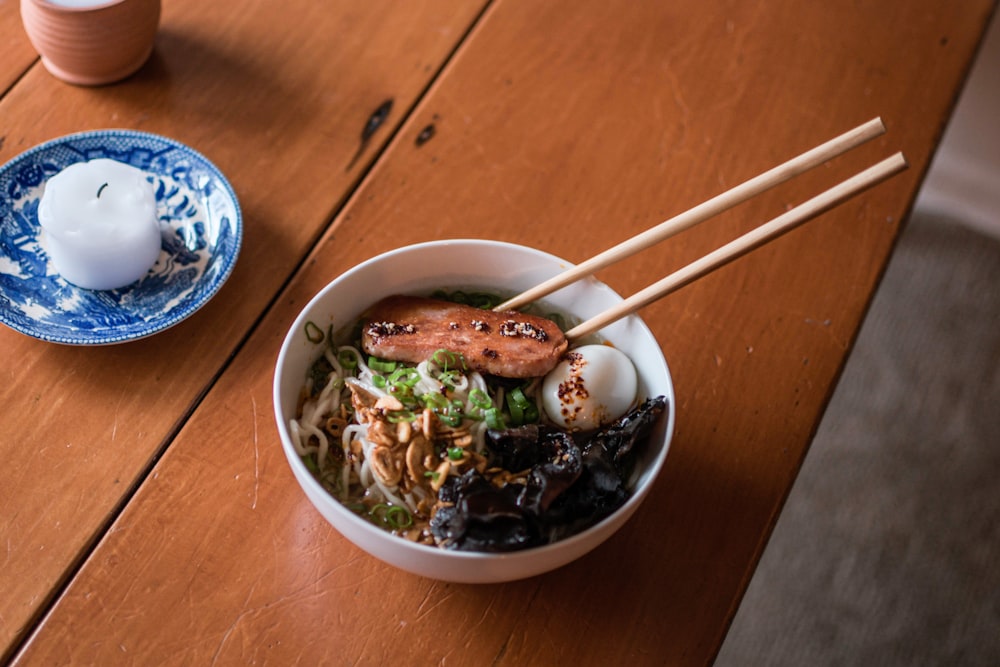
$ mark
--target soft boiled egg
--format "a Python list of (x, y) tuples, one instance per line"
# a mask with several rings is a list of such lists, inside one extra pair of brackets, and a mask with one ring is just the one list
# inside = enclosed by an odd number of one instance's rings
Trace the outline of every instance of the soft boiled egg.
[(594, 344), (577, 347), (567, 352), (557, 366), (544, 377), (542, 384), (542, 407), (551, 421), (569, 430), (591, 430), (608, 424), (622, 416), (630, 409), (636, 400), (638, 385), (637, 371), (628, 356), (615, 348), (605, 345)]

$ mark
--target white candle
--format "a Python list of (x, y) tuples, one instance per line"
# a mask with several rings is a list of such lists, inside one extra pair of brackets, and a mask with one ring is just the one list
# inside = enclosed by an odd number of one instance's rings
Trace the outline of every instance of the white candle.
[(162, 245), (153, 187), (142, 170), (110, 159), (96, 159), (71, 165), (48, 180), (39, 205), (38, 216), (43, 232), (42, 242), (56, 270), (69, 282), (88, 289), (105, 290), (126, 286), (144, 276), (157, 260)]

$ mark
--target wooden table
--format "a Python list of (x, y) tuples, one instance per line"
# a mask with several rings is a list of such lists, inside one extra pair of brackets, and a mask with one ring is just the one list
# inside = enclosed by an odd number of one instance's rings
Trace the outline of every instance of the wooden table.
[[(462, 2), (209, 2), (165, 0), (156, 51), (137, 76), (99, 89), (66, 86), (42, 68), (23, 34), (14, 0), (0, 2), (0, 162), (57, 135), (120, 126), (163, 134), (195, 147), (223, 170), (239, 194), (246, 236), (237, 268), (221, 292), (195, 316), (152, 338), (112, 347), (63, 347), (0, 329), (4, 381), (0, 386), (0, 661), (18, 664), (573, 664), (703, 664), (713, 661), (806, 452), (994, 7), (990, 0), (885, 2), (605, 2), (594, 0)], [(625, 295), (898, 149), (909, 158), (911, 169), (804, 227), (642, 311), (670, 362), (678, 397), (677, 431), (664, 473), (644, 506), (620, 533), (583, 559), (550, 574), (505, 585), (451, 585), (394, 571), (345, 542), (309, 505), (282, 458), (269, 392), (278, 347), (291, 321), (310, 296), (347, 267), (396, 246), (439, 238), (473, 237), (522, 242), (577, 262), (876, 115), (889, 127), (885, 137), (598, 275)], [(359, 134), (372, 111), (391, 98), (388, 122), (362, 147)], [(424, 144), (415, 138), (431, 124), (437, 132)]]

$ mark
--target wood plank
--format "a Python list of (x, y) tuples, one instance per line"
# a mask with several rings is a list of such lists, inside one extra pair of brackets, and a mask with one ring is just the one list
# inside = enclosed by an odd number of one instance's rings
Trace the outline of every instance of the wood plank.
[[(430, 0), (398, 6), (394, 3), (251, 2), (239, 5), (180, 0), (165, 4), (154, 56), (138, 74), (121, 84), (97, 88), (68, 86), (36, 66), (0, 102), (5, 140), (0, 148), (0, 162), (42, 141), (71, 132), (104, 127), (125, 127), (168, 135), (202, 152), (228, 176), (240, 198), (245, 224), (244, 245), (234, 275), (210, 304), (185, 322), (162, 334), (124, 346), (77, 348), (42, 343), (2, 327), (0, 338), (4, 370), (0, 399), (5, 406), (0, 421), (0, 505), (0, 531), (5, 540), (0, 575), (0, 656), (16, 644), (119, 507), (302, 258), (480, 11), (474, 3)], [(369, 114), (389, 98), (395, 101), (391, 115), (353, 163)]]
[[(131, 661), (320, 663), (607, 664), (706, 664), (713, 659), (803, 457), (941, 131), (992, 6), (990, 2), (834, 3), (610, 3), (570, 0), (548, 3), (498, 3), (407, 123), (305, 266), (193, 416), (16, 661), (21, 665)], [(407, 243), (457, 235), (522, 241), (577, 261), (877, 114), (886, 118), (888, 137), (601, 275), (625, 294), (890, 152), (902, 148), (913, 164), (910, 172), (644, 311), (670, 362), (678, 389), (678, 431), (662, 480), (629, 525), (594, 553), (552, 574), (502, 586), (457, 586), (428, 581), (384, 567), (343, 540), (311, 509), (286, 467), (270, 415), (270, 370), (285, 330), (306, 300), (336, 274), (368, 256)], [(418, 147), (414, 138), (430, 123), (438, 129), (432, 140)]]
[[(3, 37), (0, 41), (0, 97), (39, 59), (32, 47), (23, 28), (20, 16), (19, 3), (15, 0), (0, 0), (0, 33)], [(0, 148), (3, 142), (3, 133), (0, 131)], [(0, 112), (3, 108), (0, 103)]]

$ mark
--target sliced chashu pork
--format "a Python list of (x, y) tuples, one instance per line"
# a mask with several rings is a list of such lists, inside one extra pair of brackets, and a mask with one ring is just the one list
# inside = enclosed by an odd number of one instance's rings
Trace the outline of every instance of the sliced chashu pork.
[(429, 358), (437, 351), (443, 349), (462, 355), (468, 367), (480, 372), (510, 378), (525, 378), (545, 375), (554, 367), (567, 348), (567, 340), (557, 325), (551, 320), (514, 311), (496, 312), (431, 298), (397, 295), (382, 299), (367, 311), (362, 328), (362, 348), (368, 353), (384, 359), (417, 363)]

